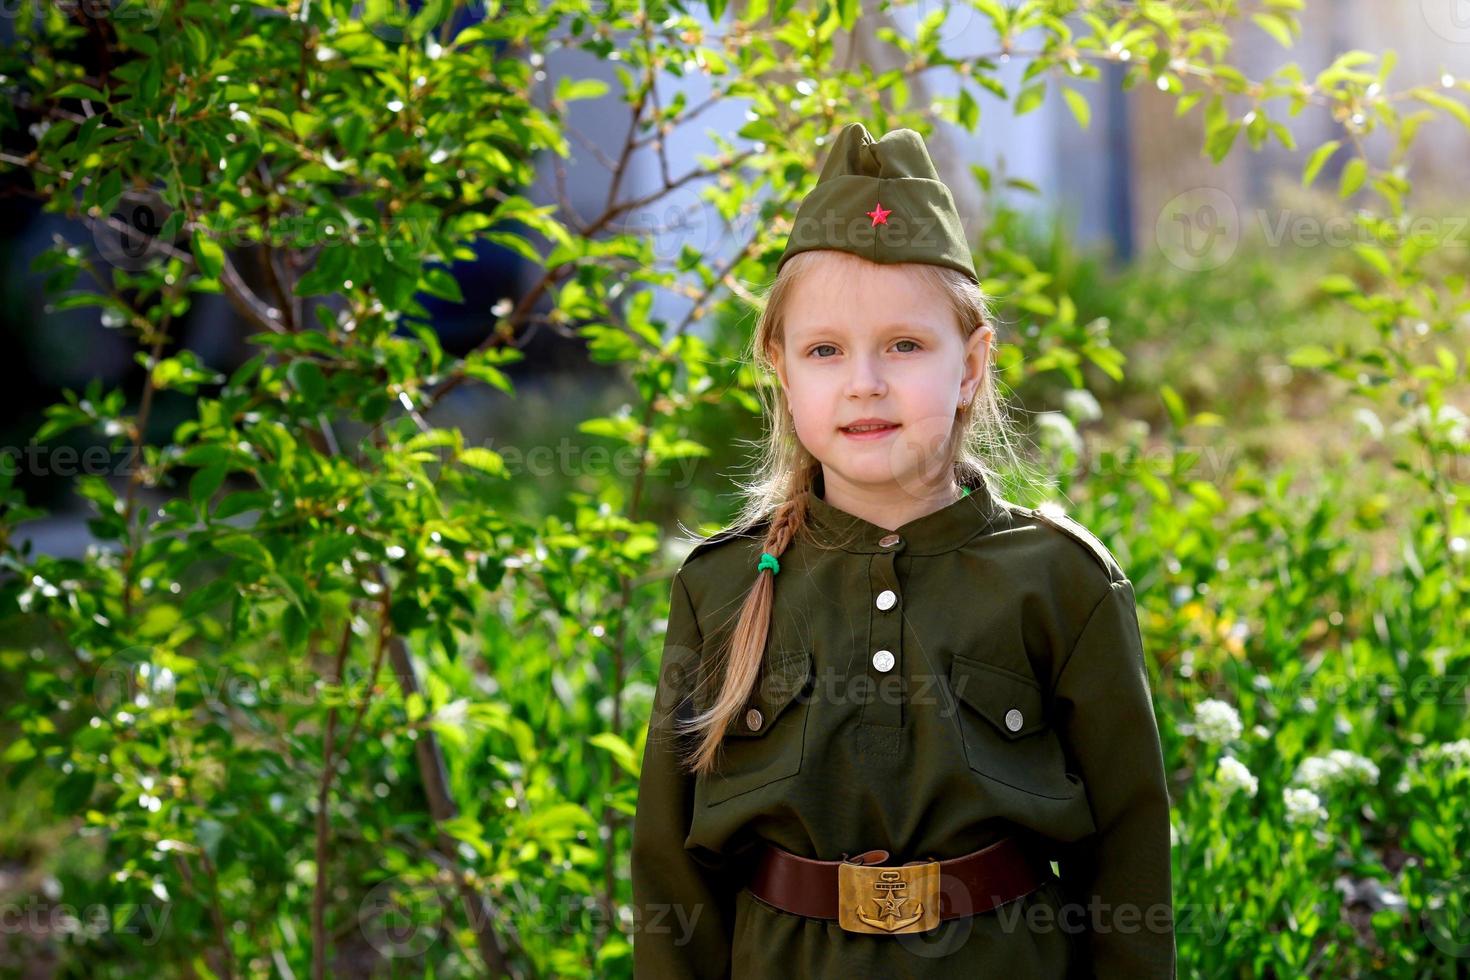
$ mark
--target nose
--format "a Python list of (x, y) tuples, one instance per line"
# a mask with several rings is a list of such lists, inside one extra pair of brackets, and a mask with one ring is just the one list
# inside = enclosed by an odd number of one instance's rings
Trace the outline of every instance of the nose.
[(851, 369), (847, 379), (846, 391), (847, 397), (856, 399), (872, 397), (880, 397), (886, 394), (887, 386), (877, 359), (871, 356), (856, 355), (850, 359)]

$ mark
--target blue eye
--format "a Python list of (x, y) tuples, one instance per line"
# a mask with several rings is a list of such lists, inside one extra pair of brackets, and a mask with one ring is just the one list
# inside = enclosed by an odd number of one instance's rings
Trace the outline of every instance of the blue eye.
[(918, 343), (912, 340), (904, 339), (895, 343), (898, 344), (907, 344), (914, 345), (912, 350), (900, 351), (904, 353), (912, 352), (920, 348), (919, 347)]
[(824, 349), (830, 349), (835, 351), (835, 346), (831, 344), (820, 344), (813, 347), (809, 353), (821, 357), (818, 352)]

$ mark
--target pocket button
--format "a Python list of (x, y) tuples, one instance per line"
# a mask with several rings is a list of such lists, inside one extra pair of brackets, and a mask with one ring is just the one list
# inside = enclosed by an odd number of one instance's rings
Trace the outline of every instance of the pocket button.
[(1012, 708), (1005, 714), (1005, 723), (1008, 729), (1012, 731), (1019, 731), (1023, 726), (1024, 721), (1022, 713), (1018, 709)]
[(755, 731), (759, 730), (763, 721), (761, 712), (758, 709), (752, 708), (747, 711), (745, 719), (747, 726), (751, 731)]

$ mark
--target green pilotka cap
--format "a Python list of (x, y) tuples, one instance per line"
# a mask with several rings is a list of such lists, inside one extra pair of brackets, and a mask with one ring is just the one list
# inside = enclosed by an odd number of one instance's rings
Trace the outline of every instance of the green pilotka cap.
[(961, 272), (978, 282), (971, 253), (950, 189), (940, 180), (920, 134), (911, 129), (895, 129), (876, 141), (861, 123), (852, 123), (843, 128), (834, 143), (813, 189), (801, 202), (777, 271), (793, 255), (813, 249), (838, 249), (881, 263), (918, 262), (945, 266)]

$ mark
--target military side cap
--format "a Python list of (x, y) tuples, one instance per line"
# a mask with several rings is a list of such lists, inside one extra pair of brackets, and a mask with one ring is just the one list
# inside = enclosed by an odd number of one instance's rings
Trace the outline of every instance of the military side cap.
[(878, 263), (920, 262), (953, 268), (978, 282), (971, 254), (951, 192), (939, 177), (920, 134), (910, 129), (895, 129), (876, 141), (861, 123), (850, 123), (838, 135), (813, 188), (800, 205), (777, 270), (793, 255), (815, 249), (843, 250)]

